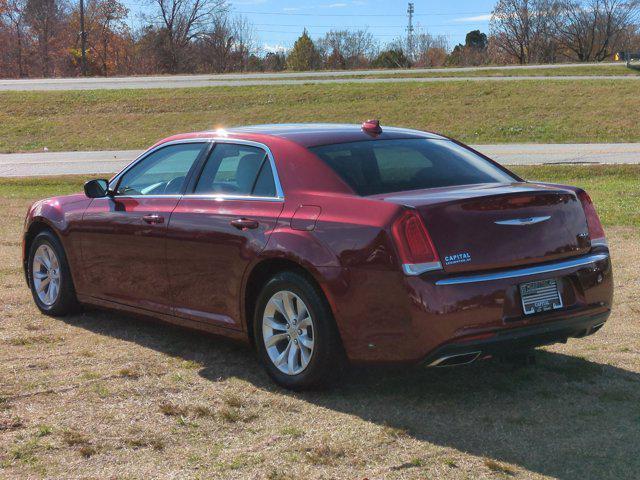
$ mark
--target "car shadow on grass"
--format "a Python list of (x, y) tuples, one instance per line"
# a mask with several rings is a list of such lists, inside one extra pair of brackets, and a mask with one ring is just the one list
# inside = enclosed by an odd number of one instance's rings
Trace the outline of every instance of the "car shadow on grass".
[(488, 361), (470, 366), (438, 369), (414, 368), (352, 368), (333, 390), (299, 393), (288, 392), (274, 385), (259, 366), (250, 348), (228, 340), (109, 312), (90, 311), (82, 315), (68, 318), (67, 323), (124, 341), (129, 341), (175, 357), (200, 363), (200, 377), (213, 381), (229, 378), (240, 378), (265, 391), (286, 395), (392, 429), (399, 435), (516, 465), (532, 472), (562, 479), (607, 479), (636, 478), (640, 469), (640, 375), (627, 370), (560, 353), (538, 351), (536, 366), (519, 368), (496, 361)]

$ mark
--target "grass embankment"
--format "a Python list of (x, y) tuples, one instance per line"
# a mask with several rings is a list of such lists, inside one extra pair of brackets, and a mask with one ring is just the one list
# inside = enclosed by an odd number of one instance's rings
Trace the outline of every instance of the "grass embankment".
[(636, 69), (628, 68), (624, 65), (587, 65), (583, 66), (573, 66), (549, 68), (482, 68), (475, 70), (436, 69), (417, 72), (395, 72), (388, 70), (356, 75), (344, 75), (338, 72), (331, 76), (313, 76), (287, 77), (290, 78), (311, 79), (320, 78), (395, 78), (434, 78), (475, 77), (506, 77), (537, 76), (550, 77), (573, 76), (639, 76), (640, 72)]
[(367, 118), (379, 117), (385, 125), (396, 125), (441, 132), (469, 143), (501, 143), (628, 142), (640, 140), (640, 124), (637, 120), (640, 103), (636, 82), (599, 80), (575, 82), (558, 80), (521, 82), (450, 82), (444, 83), (291, 85), (260, 87), (220, 87), (167, 90), (134, 90), (59, 92), (0, 92), (0, 152), (34, 151), (47, 147), (51, 150), (110, 150), (143, 148), (172, 133), (260, 123), (299, 122), (337, 122), (358, 123)]
[(640, 165), (610, 165), (588, 166), (562, 165), (564, 166), (514, 166), (508, 167), (525, 179), (570, 185), (575, 185), (585, 189), (590, 195), (605, 226), (626, 226), (640, 228)]
[(584, 185), (596, 199), (611, 242), (616, 279), (615, 310), (606, 326), (594, 336), (542, 349), (537, 366), (518, 370), (495, 361), (457, 369), (355, 370), (335, 391), (295, 394), (276, 388), (261, 371), (250, 351), (225, 341), (108, 312), (89, 311), (59, 320), (38, 313), (26, 288), (20, 265), (20, 233), (27, 205), (36, 198), (79, 190), (84, 178), (0, 179), (0, 203), (3, 208), (0, 238), (0, 478), (242, 478), (273, 479), (324, 478), (454, 479), (633, 478), (640, 469), (636, 443), (640, 426), (640, 305), (637, 294), (640, 265), (640, 234), (614, 206), (620, 192), (627, 192), (628, 208), (638, 210), (638, 167), (558, 167), (520, 167), (516, 170), (524, 177)]

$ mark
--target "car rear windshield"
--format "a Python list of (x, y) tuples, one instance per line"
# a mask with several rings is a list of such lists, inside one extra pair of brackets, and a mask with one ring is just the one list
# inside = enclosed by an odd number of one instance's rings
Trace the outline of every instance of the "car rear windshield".
[(451, 186), (484, 183), (510, 183), (518, 180), (481, 157), (449, 140), (439, 139), (398, 139), (394, 140), (376, 140), (318, 146), (309, 149), (331, 167), (357, 194), (364, 196), (412, 190)]

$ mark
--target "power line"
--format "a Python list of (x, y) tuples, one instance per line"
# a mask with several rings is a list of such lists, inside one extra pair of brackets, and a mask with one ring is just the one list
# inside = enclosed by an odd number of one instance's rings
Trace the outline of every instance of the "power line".
[[(276, 27), (319, 28), (329, 28), (337, 30), (352, 29), (361, 29), (365, 30), (371, 28), (393, 28), (397, 29), (406, 28), (406, 25), (312, 25), (297, 23), (299, 24), (283, 24), (261, 23), (251, 23), (255, 26), (268, 27)], [(418, 27), (414, 26), (414, 33), (416, 29), (431, 27), (446, 27), (463, 28), (467, 29), (472, 27), (466, 24), (434, 24), (424, 25), (418, 24)]]
[[(269, 15), (292, 16), (302, 16), (325, 17), (354, 17), (358, 18), (367, 17), (381, 17), (385, 18), (392, 17), (400, 17), (405, 18), (407, 14), (321, 14), (317, 13), (279, 12), (240, 11), (234, 13), (250, 15)], [(449, 13), (439, 12), (415, 14), (413, 16), (447, 16), (470, 15), (484, 15), (491, 14), (491, 12), (453, 12)]]
[[(265, 30), (257, 29), (255, 31), (259, 33), (269, 33), (292, 34), (301, 34), (301, 30), (295, 31), (270, 30)], [(397, 33), (392, 34), (390, 33), (388, 34), (372, 34), (373, 37), (388, 37), (397, 38), (402, 35)], [(307, 30), (308, 34), (314, 36), (323, 35), (327, 32), (315, 32)], [(437, 34), (449, 37), (455, 36), (449, 32), (444, 34)]]

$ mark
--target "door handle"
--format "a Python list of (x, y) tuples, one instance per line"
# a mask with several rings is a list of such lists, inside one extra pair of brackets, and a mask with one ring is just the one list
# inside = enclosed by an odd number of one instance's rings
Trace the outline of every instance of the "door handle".
[(143, 221), (149, 224), (160, 224), (164, 223), (164, 217), (161, 216), (156, 214), (149, 214), (151, 215), (146, 215), (142, 217)]
[(243, 218), (231, 220), (230, 224), (234, 227), (240, 230), (255, 229), (259, 227), (259, 222), (255, 220), (251, 219)]

